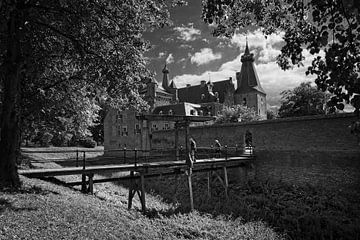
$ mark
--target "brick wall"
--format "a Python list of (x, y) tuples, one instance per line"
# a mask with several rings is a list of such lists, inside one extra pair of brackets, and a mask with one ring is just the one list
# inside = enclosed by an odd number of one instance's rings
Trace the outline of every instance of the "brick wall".
[[(271, 120), (248, 123), (237, 123), (218, 126), (191, 127), (190, 133), (197, 141), (198, 146), (210, 146), (216, 138), (224, 145), (233, 146), (243, 144), (245, 131), (250, 130), (253, 136), (253, 142), (257, 156), (255, 173), (257, 178), (286, 181), (292, 183), (321, 185), (326, 187), (347, 188), (353, 188), (359, 191), (360, 177), (360, 149), (355, 136), (351, 135), (348, 127), (356, 118), (351, 114), (339, 114), (341, 115), (318, 116)], [(157, 149), (172, 148), (174, 144), (174, 133), (171, 129), (167, 131), (157, 131), (152, 133), (151, 147)], [(180, 144), (184, 146), (184, 136), (183, 131), (180, 135)]]

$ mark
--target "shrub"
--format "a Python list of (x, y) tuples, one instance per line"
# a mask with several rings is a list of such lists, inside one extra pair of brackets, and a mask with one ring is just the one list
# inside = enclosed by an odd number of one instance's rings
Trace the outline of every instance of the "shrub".
[(79, 143), (81, 146), (88, 148), (94, 148), (96, 147), (96, 143), (93, 139), (89, 138), (87, 138), (80, 140)]
[(53, 135), (52, 134), (48, 132), (44, 132), (41, 137), (40, 142), (41, 146), (46, 147), (50, 146), (50, 143), (53, 137)]

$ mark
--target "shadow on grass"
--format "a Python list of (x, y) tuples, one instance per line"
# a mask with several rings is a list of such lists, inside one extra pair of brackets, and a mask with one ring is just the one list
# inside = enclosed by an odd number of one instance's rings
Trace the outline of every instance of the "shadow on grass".
[(38, 208), (28, 207), (17, 207), (13, 206), (13, 204), (8, 200), (4, 198), (0, 198), (0, 216), (4, 211), (8, 210), (16, 212), (25, 211), (34, 211), (38, 210)]

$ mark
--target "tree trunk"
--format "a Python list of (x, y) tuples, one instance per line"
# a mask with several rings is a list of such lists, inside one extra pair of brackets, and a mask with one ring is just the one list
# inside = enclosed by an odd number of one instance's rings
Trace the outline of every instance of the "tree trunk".
[(23, 28), (23, 18), (21, 9), (18, 4), (23, 1), (18, 1), (9, 18), (7, 28), (7, 32), (8, 36), (6, 46), (7, 46), (7, 50), (4, 63), (2, 67), (3, 91), (3, 102), (1, 118), (0, 160), (0, 188), (15, 188), (20, 186), (19, 177), (17, 171), (17, 165), (16, 161), (19, 153), (19, 143), (20, 139), (19, 134), (20, 105), (19, 98), (20, 94), (19, 92), (22, 75), (22, 68), (23, 62), (20, 45), (21, 43), (21, 31)]

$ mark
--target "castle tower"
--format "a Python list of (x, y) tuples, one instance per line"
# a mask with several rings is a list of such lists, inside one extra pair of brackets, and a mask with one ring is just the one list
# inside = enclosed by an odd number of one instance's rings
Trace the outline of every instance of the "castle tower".
[(258, 115), (265, 119), (266, 119), (266, 94), (261, 86), (254, 64), (254, 57), (252, 53), (250, 53), (247, 41), (246, 39), (246, 46), (244, 55), (242, 55), (241, 60), (242, 64), (241, 71), (236, 73), (237, 87), (234, 94), (234, 103), (237, 104), (245, 105), (250, 108), (254, 109)]
[(169, 78), (168, 80), (169, 76), (168, 78), (169, 71), (166, 65), (166, 63), (162, 71), (163, 75), (163, 78), (162, 85), (163, 88), (166, 92), (169, 88)]

